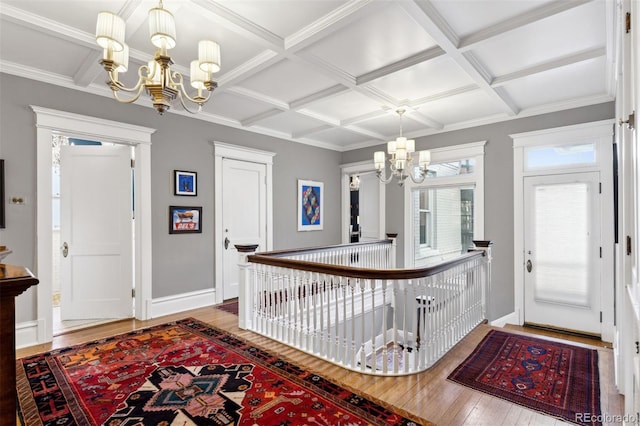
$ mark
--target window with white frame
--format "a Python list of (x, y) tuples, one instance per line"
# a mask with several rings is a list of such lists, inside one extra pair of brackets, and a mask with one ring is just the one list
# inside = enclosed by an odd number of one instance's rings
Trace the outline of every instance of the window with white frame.
[(483, 174), (484, 142), (431, 150), (432, 161), (425, 181), (419, 184), (408, 182), (405, 209), (407, 235), (412, 237), (406, 239), (406, 253), (411, 253), (410, 259), (413, 267), (423, 267), (455, 257), (473, 247), (473, 239), (483, 239), (483, 207), (484, 191)]

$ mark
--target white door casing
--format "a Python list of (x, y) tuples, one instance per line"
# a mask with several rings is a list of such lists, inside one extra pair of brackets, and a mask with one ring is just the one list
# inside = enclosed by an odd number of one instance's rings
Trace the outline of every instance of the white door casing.
[(600, 309), (601, 279), (601, 230), (599, 190), (600, 172), (587, 172), (524, 177), (524, 209), (525, 217), (524, 242), (525, 254), (524, 293), (524, 320), (529, 323), (597, 335), (601, 335)]
[(68, 136), (132, 146), (134, 150), (136, 159), (134, 168), (136, 177), (134, 186), (136, 213), (134, 255), (135, 259), (134, 276), (136, 294), (135, 305), (135, 317), (142, 320), (151, 318), (152, 243), (151, 214), (151, 158), (150, 154), (151, 136), (155, 129), (35, 106), (30, 106), (35, 114), (35, 123), (37, 130), (37, 216), (36, 223), (38, 239), (35, 273), (41, 282), (36, 286), (37, 308), (37, 343), (44, 343), (52, 340), (53, 330), (52, 286), (53, 266), (52, 246), (53, 232), (52, 205), (52, 135), (56, 133)]
[[(595, 172), (599, 173), (602, 191), (599, 197), (600, 221), (602, 254), (600, 271), (601, 283), (599, 297), (602, 314), (601, 337), (603, 341), (613, 342), (614, 336), (614, 291), (610, 281), (614, 274), (613, 269), (614, 236), (613, 227), (613, 160), (612, 153), (613, 119), (510, 135), (513, 140), (514, 158), (514, 312), (508, 321), (522, 326), (525, 322), (525, 277), (526, 271), (525, 226), (525, 197), (524, 192), (525, 178), (533, 176)], [(594, 161), (565, 165), (555, 165), (532, 167), (527, 164), (527, 152), (548, 148), (565, 150), (575, 146), (592, 144), (595, 149)]]
[(266, 164), (255, 163), (225, 158), (222, 160), (223, 234), (224, 239), (222, 249), (224, 254), (223, 273), (223, 300), (239, 297), (239, 281), (238, 252), (235, 245), (258, 245), (256, 251), (265, 251), (266, 241)]
[(133, 316), (132, 294), (133, 284), (133, 261), (131, 148), (127, 146), (85, 146), (61, 145), (61, 251), (61, 319), (104, 319), (127, 318)]
[[(265, 197), (264, 207), (265, 213), (265, 238), (264, 247), (259, 248), (260, 251), (268, 251), (273, 249), (273, 215), (272, 211), (273, 187), (272, 172), (275, 153), (219, 142), (212, 142), (214, 149), (214, 206), (215, 228), (214, 244), (215, 250), (214, 272), (215, 282), (215, 297), (216, 303), (222, 303), (226, 297), (224, 293), (224, 267), (225, 263), (224, 244), (225, 235), (224, 230), (224, 207), (223, 194), (224, 190), (223, 167), (223, 160), (230, 159), (265, 165), (265, 187), (264, 191)], [(250, 203), (248, 203), (247, 208), (250, 208)]]
[(374, 173), (361, 173), (359, 176), (359, 214), (360, 242), (375, 241), (380, 240), (385, 238), (384, 231), (384, 223), (381, 222), (380, 216), (384, 206), (381, 202), (381, 188), (380, 181)]
[[(341, 217), (342, 244), (350, 244), (350, 176), (356, 174), (360, 174), (361, 180), (364, 176), (366, 180), (370, 180), (369, 188), (375, 193), (374, 187), (377, 187), (377, 214), (373, 220), (364, 219), (371, 224), (370, 228), (375, 229), (377, 223), (377, 230), (379, 237), (373, 239), (382, 239), (386, 238), (386, 230), (385, 193), (385, 184), (377, 179), (374, 166), (373, 161), (366, 161), (341, 165), (342, 172), (341, 186), (342, 190)], [(368, 204), (373, 209), (373, 202), (376, 200), (375, 195)], [(371, 236), (377, 231), (373, 230)]]

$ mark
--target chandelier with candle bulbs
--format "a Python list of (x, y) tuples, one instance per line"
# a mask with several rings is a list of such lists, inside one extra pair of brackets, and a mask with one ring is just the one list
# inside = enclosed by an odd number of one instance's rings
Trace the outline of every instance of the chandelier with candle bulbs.
[[(136, 101), (144, 90), (150, 95), (154, 108), (161, 114), (170, 109), (172, 100), (178, 99), (185, 110), (196, 114), (209, 99), (213, 90), (218, 86), (212, 79), (212, 74), (220, 70), (220, 46), (212, 40), (201, 40), (198, 44), (198, 58), (190, 63), (190, 84), (194, 91), (189, 96), (182, 73), (170, 70), (173, 62), (167, 51), (176, 46), (176, 32), (174, 16), (164, 8), (161, 0), (158, 7), (150, 9), (148, 16), (151, 42), (156, 48), (153, 60), (138, 68), (138, 83), (132, 87), (126, 87), (119, 79), (119, 74), (127, 71), (129, 60), (129, 48), (125, 41), (125, 22), (121, 17), (110, 12), (99, 12), (96, 29), (96, 43), (105, 50), (100, 63), (108, 73), (107, 84), (111, 89), (116, 100), (123, 103), (131, 103)], [(126, 98), (119, 97), (121, 92), (132, 94)], [(194, 109), (187, 106), (187, 101), (198, 108)]]
[[(430, 152), (425, 150), (418, 152), (418, 164), (414, 166), (415, 141), (402, 136), (402, 117), (406, 110), (400, 107), (396, 112), (400, 118), (400, 133), (396, 140), (387, 143), (388, 159), (390, 172), (388, 177), (385, 172), (387, 159), (384, 151), (378, 151), (374, 153), (374, 164), (378, 178), (385, 184), (391, 182), (394, 177), (397, 179), (399, 185), (403, 186), (406, 179), (410, 177), (413, 182), (418, 183), (423, 182), (427, 175), (427, 169), (430, 162)], [(416, 173), (416, 166), (418, 171), (420, 173)]]

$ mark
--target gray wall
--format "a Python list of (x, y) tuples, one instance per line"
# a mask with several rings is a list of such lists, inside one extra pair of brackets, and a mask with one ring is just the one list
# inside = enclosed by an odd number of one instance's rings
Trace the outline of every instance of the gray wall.
[[(513, 141), (508, 135), (518, 133), (615, 118), (615, 104), (611, 102), (602, 104), (471, 128), (462, 130), (448, 132), (416, 139), (416, 150), (444, 147), (486, 140), (485, 153), (485, 238), (494, 241), (493, 252), (493, 284), (489, 310), (489, 319), (494, 320), (514, 311), (514, 271), (513, 172)], [(386, 232), (398, 232), (398, 265), (404, 258), (404, 219), (403, 215), (404, 195), (398, 185), (390, 183), (387, 187)], [(346, 152), (342, 155), (342, 163), (348, 163), (373, 159), (373, 151), (387, 149), (384, 145)]]
[[(135, 105), (122, 105), (111, 99), (0, 73), (0, 158), (5, 159), (6, 198), (17, 195), (25, 197), (27, 203), (21, 206), (6, 204), (6, 229), (0, 229), (0, 244), (8, 246), (14, 252), (4, 262), (26, 266), (35, 272), (36, 234), (36, 138), (35, 117), (28, 105), (33, 105), (158, 129), (152, 136), (151, 158), (152, 188), (153, 269), (152, 294), (155, 298), (213, 287), (214, 233), (214, 160), (211, 140), (275, 152), (273, 171), (274, 197), (274, 249), (334, 244), (340, 243), (340, 153), (210, 123), (169, 113), (160, 117), (153, 109)], [(325, 182), (325, 222), (323, 231), (297, 232), (297, 182), (299, 178)], [(168, 205), (184, 205), (203, 206), (203, 234), (168, 235)], [(198, 196), (189, 199), (173, 196), (172, 175), (174, 169), (198, 172)], [(18, 297), (16, 309), (18, 323), (36, 319), (36, 305), (35, 288)], [(199, 256), (186, 255), (195, 251)]]
[[(6, 205), (7, 227), (0, 231), (0, 242), (14, 251), (5, 261), (35, 269), (36, 237), (36, 171), (36, 133), (34, 115), (28, 105), (34, 105), (155, 128), (151, 149), (153, 225), (153, 298), (213, 287), (214, 231), (213, 190), (214, 162), (211, 141), (218, 141), (275, 152), (274, 165), (274, 248), (304, 247), (340, 243), (340, 164), (372, 159), (374, 150), (383, 149), (383, 145), (342, 153), (313, 147), (171, 114), (160, 116), (151, 108), (118, 104), (114, 100), (0, 73), (0, 157), (5, 159), (6, 196), (20, 195), (27, 199), (24, 206)], [(496, 319), (513, 311), (513, 162), (511, 134), (613, 118), (615, 105), (611, 102), (603, 104), (423, 137), (416, 140), (416, 149), (426, 149), (487, 140), (485, 164), (485, 237), (494, 241), (493, 289), (489, 318)], [(325, 225), (323, 231), (297, 232), (296, 209), (297, 182), (299, 178), (322, 181), (325, 189)], [(168, 235), (167, 206), (188, 203), (203, 206), (203, 233), (192, 235)], [(400, 260), (404, 254), (403, 192), (394, 183), (387, 186), (386, 231), (399, 233), (398, 250)], [(188, 200), (174, 196), (171, 184), (174, 168), (198, 172), (198, 197)], [(32, 289), (17, 299), (17, 323), (36, 319), (36, 290)], [(175, 255), (195, 249), (200, 256)]]

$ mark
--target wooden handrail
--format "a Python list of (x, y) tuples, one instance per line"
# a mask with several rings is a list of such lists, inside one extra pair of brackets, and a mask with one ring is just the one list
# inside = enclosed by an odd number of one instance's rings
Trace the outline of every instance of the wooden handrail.
[(337, 249), (345, 249), (362, 246), (381, 245), (385, 245), (392, 244), (392, 240), (378, 240), (380, 241), (364, 242), (345, 244), (317, 247), (311, 247), (279, 250), (259, 253), (261, 255), (272, 257), (281, 257), (291, 255), (314, 253), (321, 253)]
[[(397, 280), (419, 278), (431, 276), (473, 259), (483, 257), (486, 252), (474, 250), (450, 260), (429, 267), (413, 269), (375, 269), (354, 267), (339, 265), (333, 265), (307, 261), (296, 260), (279, 257), (284, 252), (291, 254), (299, 252), (298, 250), (288, 250), (286, 251), (267, 252), (248, 256), (247, 260), (252, 263), (269, 265), (299, 270), (322, 273), (339, 276), (368, 279)], [(349, 246), (333, 246), (333, 248), (343, 247), (346, 248)], [(307, 252), (313, 251), (313, 249), (302, 249)]]

